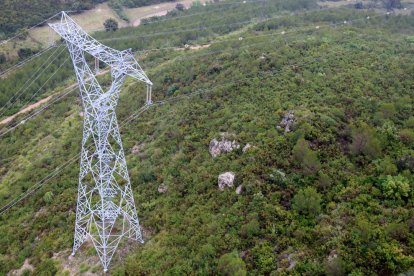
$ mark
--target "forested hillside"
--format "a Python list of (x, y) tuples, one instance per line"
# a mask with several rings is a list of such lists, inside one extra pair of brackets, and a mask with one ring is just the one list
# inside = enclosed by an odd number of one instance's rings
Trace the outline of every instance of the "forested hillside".
[(111, 1), (120, 3), (120, 4), (129, 8), (132, 8), (144, 6), (148, 5), (161, 3), (166, 2), (174, 2), (178, 0), (109, 0)]
[(116, 9), (122, 9), (123, 6), (131, 8), (139, 7), (147, 5), (165, 2), (175, 2), (175, 0), (32, 0), (28, 1), (24, 0), (0, 0), (0, 40), (5, 39), (16, 33), (34, 25), (46, 19), (63, 10), (76, 11), (83, 12), (81, 11), (92, 9), (97, 3), (109, 2), (110, 5)]
[[(137, 113), (144, 102), (144, 86), (130, 79), (122, 90), (118, 111), (123, 141), (139, 216), (144, 232), (145, 245), (125, 242), (115, 256), (110, 271), (112, 275), (202, 274), (207, 275), (393, 275), (414, 271), (414, 118), (412, 77), (414, 73), (414, 17), (349, 8), (326, 10), (317, 8), (316, 1), (300, 0), (276, 0), (258, 4), (223, 5), (213, 4), (150, 20), (138, 27), (94, 34), (103, 43), (119, 49), (132, 48), (154, 84), (155, 104), (143, 113)], [(29, 197), (0, 216), (0, 276), (18, 268), (27, 260), (33, 267), (27, 271), (28, 275), (54, 275), (58, 273), (102, 273), (91, 243), (86, 244), (75, 257), (68, 259), (72, 245), (79, 166), (75, 158), (79, 155), (83, 122), (81, 104), (78, 95), (71, 94), (0, 138), (0, 207), (27, 190), (50, 174), (55, 173)], [(56, 72), (56, 81), (35, 97), (57, 93), (74, 80), (69, 65), (60, 70), (48, 69), (47, 77)], [(19, 71), (20, 76), (13, 74), (0, 82), (0, 93), (6, 94), (19, 79), (25, 79), (50, 53)], [(213, 158), (209, 152), (210, 141), (223, 137), (239, 142), (240, 148)], [(220, 191), (217, 182), (218, 175), (224, 172), (233, 172), (236, 176), (234, 186)], [(110, 76), (100, 76), (101, 83), (109, 83)], [(63, 51), (58, 58), (64, 60), (68, 55)], [(3, 102), (12, 97), (11, 93), (1, 98)], [(30, 100), (34, 90), (24, 97)], [(207, 45), (203, 48), (189, 47)]]
[(28, 1), (24, 0), (0, 0), (0, 40), (5, 38), (14, 33), (20, 29), (24, 29), (42, 21), (62, 10), (79, 10), (90, 9), (97, 3), (103, 2), (104, 0), (49, 0), (32, 0)]

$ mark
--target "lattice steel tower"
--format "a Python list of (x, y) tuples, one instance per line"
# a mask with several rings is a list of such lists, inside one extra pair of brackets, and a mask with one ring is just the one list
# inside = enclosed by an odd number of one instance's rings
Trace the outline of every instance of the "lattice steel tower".
[[(84, 109), (84, 125), (81, 155), (75, 230), (73, 250), (73, 256), (86, 239), (91, 239), (106, 272), (114, 253), (123, 237), (131, 238), (138, 241), (143, 242), (126, 163), (115, 111), (119, 97), (120, 89), (127, 75), (147, 84), (147, 93), (146, 104), (151, 104), (151, 90), (152, 84), (133, 56), (130, 50), (120, 51), (108, 47), (100, 43), (81, 29), (66, 13), (62, 12), (61, 22), (48, 25), (65, 40), (72, 59), (79, 87)], [(92, 71), (87, 62), (85, 53), (94, 57), (97, 64), (101, 61), (109, 66), (112, 79), (112, 83), (108, 91), (104, 91), (96, 79), (96, 72)]]

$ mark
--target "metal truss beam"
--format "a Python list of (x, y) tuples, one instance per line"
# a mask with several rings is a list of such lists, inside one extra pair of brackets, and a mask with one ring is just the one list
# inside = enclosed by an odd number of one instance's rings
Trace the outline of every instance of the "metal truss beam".
[[(49, 24), (66, 42), (74, 67), (84, 108), (84, 125), (81, 155), (73, 252), (73, 255), (87, 239), (91, 240), (98, 254), (105, 272), (107, 271), (111, 260), (122, 238), (126, 237), (143, 242), (139, 221), (137, 214), (115, 111), (117, 106), (121, 87), (127, 75), (147, 84), (147, 94), (146, 103), (151, 105), (151, 91), (152, 83), (139, 65), (130, 51), (119, 51), (103, 45), (83, 31), (66, 13), (62, 12), (60, 23)], [(101, 61), (109, 65), (112, 78), (112, 84), (108, 90), (104, 91), (96, 79), (96, 72), (91, 69), (86, 60), (85, 53), (93, 56), (97, 65)]]

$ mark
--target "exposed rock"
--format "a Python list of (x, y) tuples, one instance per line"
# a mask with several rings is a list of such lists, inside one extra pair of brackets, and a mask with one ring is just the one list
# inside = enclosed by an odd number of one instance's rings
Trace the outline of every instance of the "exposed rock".
[(234, 140), (232, 141), (228, 140), (222, 136), (221, 141), (219, 141), (216, 139), (211, 140), (209, 147), (209, 152), (213, 158), (218, 156), (222, 153), (227, 153), (239, 148), (240, 148), (240, 144), (236, 141)]
[(158, 191), (159, 193), (163, 193), (167, 192), (168, 188), (168, 187), (167, 185), (163, 183), (164, 184), (162, 184), (158, 187)]
[(280, 272), (286, 269), (288, 270), (292, 270), (296, 265), (297, 261), (293, 259), (293, 254), (284, 254), (278, 257), (278, 271)]
[(23, 275), (25, 271), (33, 271), (34, 269), (34, 267), (29, 263), (29, 259), (26, 259), (24, 263), (20, 269), (13, 270), (8, 273), (7, 276), (18, 276)]
[(145, 145), (145, 143), (141, 143), (143, 144), (138, 144), (133, 147), (131, 151), (133, 154), (138, 155), (140, 156), (142, 153), (142, 151)]
[(42, 207), (40, 210), (35, 213), (34, 217), (36, 218), (44, 216), (48, 214), (48, 211), (46, 207)]
[(89, 249), (93, 247), (93, 243), (89, 237), (85, 241), (83, 246), (84, 250), (77, 251), (76, 256), (71, 256), (71, 250), (67, 250), (56, 252), (53, 255), (52, 259), (58, 262), (63, 273), (63, 275), (79, 275), (79, 271), (82, 269), (84, 271), (81, 275), (90, 276), (97, 276), (97, 273), (91, 271), (100, 271), (102, 270), (98, 255), (96, 254), (87, 254)]
[(337, 251), (335, 250), (336, 249), (332, 250), (328, 256), (328, 262), (332, 262), (334, 260), (338, 257)]
[(286, 175), (283, 171), (276, 169), (272, 169), (272, 171), (269, 175), (269, 179), (273, 182), (279, 185), (283, 185), (286, 181)]
[(245, 145), (242, 150), (243, 152), (244, 153), (251, 148), (252, 148), (252, 145), (248, 143), (248, 144)]
[(277, 127), (278, 129), (283, 128), (284, 128), (285, 131), (283, 132), (287, 133), (291, 131), (291, 128), (296, 122), (295, 118), (294, 113), (293, 111), (288, 111), (288, 113), (283, 117), (281, 122), (280, 123)]
[(236, 189), (236, 194), (241, 194), (242, 190), (242, 185), (239, 185)]
[(233, 187), (234, 182), (235, 178), (235, 174), (232, 172), (227, 172), (220, 174), (218, 178), (218, 185), (220, 190), (222, 191), (227, 187)]
[(289, 254), (288, 258), (289, 264), (288, 270), (291, 270), (295, 267), (297, 262), (291, 257), (293, 257), (292, 254)]
[(241, 259), (242, 258), (243, 259), (247, 257), (249, 252), (246, 250), (242, 251), (241, 251), (239, 255)]

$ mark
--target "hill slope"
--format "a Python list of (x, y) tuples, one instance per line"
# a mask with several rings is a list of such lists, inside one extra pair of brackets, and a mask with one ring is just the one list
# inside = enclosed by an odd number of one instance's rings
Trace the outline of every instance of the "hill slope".
[[(414, 268), (412, 227), (414, 219), (413, 204), (414, 116), (411, 77), (414, 72), (410, 31), (414, 23), (413, 16), (376, 16), (345, 9), (332, 11), (315, 11), (250, 24), (244, 28), (212, 30), (198, 37), (201, 31), (149, 39), (144, 42), (135, 38), (108, 41), (112, 46), (159, 47), (167, 38), (173, 46), (191, 40), (200, 43), (215, 39), (209, 48), (193, 51), (174, 51), (170, 49), (147, 52), (139, 57), (153, 82), (156, 100), (179, 98), (161, 105), (156, 105), (121, 128), (140, 219), (144, 230), (146, 243), (142, 246), (124, 246), (117, 255), (112, 268), (113, 275), (169, 274), (216, 274), (243, 275), (247, 270), (250, 274), (359, 275), (394, 275)], [(72, 240), (78, 166), (74, 161), (22, 203), (0, 217), (0, 274), (20, 267), (27, 258), (34, 267), (34, 275), (65, 270)], [(80, 101), (72, 95), (11, 132), (0, 140), (1, 175), (0, 202), (5, 202), (29, 188), (79, 153), (82, 125)], [(123, 122), (143, 104), (143, 87), (130, 80), (122, 92), (118, 119)], [(208, 151), (211, 139), (220, 137), (225, 132), (243, 146), (248, 143), (254, 146), (246, 151), (238, 150), (212, 158)], [(99, 273), (100, 267), (93, 258), (94, 250), (87, 244), (71, 264), (74, 271)], [(220, 191), (217, 185), (217, 175), (227, 171), (236, 173), (235, 187)], [(295, 122), (288, 133), (277, 127), (288, 112), (293, 111)], [(183, 17), (175, 25), (165, 22), (166, 29), (187, 25)], [(135, 35), (152, 28), (150, 24), (137, 29)], [(182, 96), (200, 90), (205, 92), (188, 98)], [(157, 191), (161, 184), (169, 188), (164, 194)], [(331, 22), (342, 23), (331, 27), (322, 27)], [(361, 19), (351, 24), (341, 24), (352, 19)], [(242, 194), (236, 194), (235, 189), (241, 184)], [(140, 152), (132, 153), (133, 146), (139, 146)], [(252, 7), (238, 12), (253, 13)]]

